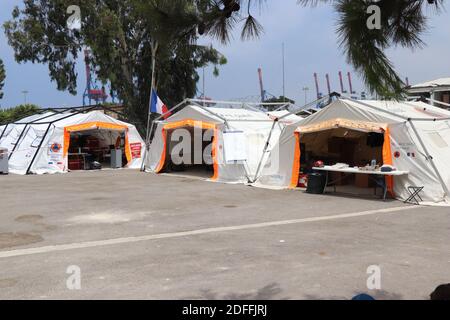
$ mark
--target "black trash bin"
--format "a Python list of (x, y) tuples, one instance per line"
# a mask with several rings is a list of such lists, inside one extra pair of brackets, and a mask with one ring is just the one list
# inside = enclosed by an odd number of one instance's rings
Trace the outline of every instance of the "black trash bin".
[(326, 177), (324, 174), (316, 173), (310, 173), (312, 174), (308, 174), (308, 183), (306, 192), (312, 194), (323, 194), (325, 187), (326, 181)]

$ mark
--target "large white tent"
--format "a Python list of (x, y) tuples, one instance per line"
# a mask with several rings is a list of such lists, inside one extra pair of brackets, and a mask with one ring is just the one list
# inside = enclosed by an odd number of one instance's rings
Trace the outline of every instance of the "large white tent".
[(108, 136), (117, 136), (123, 134), (125, 138), (125, 152), (127, 160), (126, 168), (140, 168), (142, 163), (142, 156), (145, 149), (145, 144), (134, 125), (117, 120), (99, 111), (84, 112), (67, 110), (62, 112), (49, 111), (31, 116), (5, 126), (0, 131), (0, 146), (9, 150), (9, 164), (10, 172), (16, 174), (31, 174), (61, 173), (68, 171), (68, 152), (72, 133), (83, 132), (94, 132), (106, 131), (112, 133)]
[[(367, 133), (375, 132), (384, 135), (383, 146), (379, 148), (383, 164), (393, 165), (399, 170), (409, 171), (408, 175), (392, 178), (387, 184), (395, 198), (404, 200), (409, 197), (407, 187), (412, 186), (425, 187), (421, 193), (424, 202), (443, 203), (450, 202), (450, 170), (448, 165), (450, 161), (450, 112), (421, 102), (367, 101), (358, 101), (349, 99), (339, 98), (317, 113), (297, 123), (291, 125), (286, 128), (272, 151), (273, 154), (278, 153), (276, 157), (279, 161), (278, 165), (263, 169), (255, 185), (276, 188), (295, 188), (298, 182), (300, 169), (301, 149), (300, 145), (308, 134), (324, 135), (332, 130), (340, 130), (347, 135), (349, 131)], [(321, 143), (323, 147), (327, 148), (320, 139), (315, 139), (316, 143)]]
[[(279, 111), (268, 113), (261, 111), (244, 108), (233, 108), (205, 107), (198, 105), (188, 105), (167, 119), (156, 123), (156, 128), (145, 163), (146, 171), (160, 173), (165, 171), (166, 166), (172, 155), (173, 145), (170, 141), (174, 130), (179, 129), (191, 129), (196, 128), (200, 134), (206, 130), (211, 130), (211, 149), (209, 153), (212, 155), (213, 169), (211, 180), (229, 183), (242, 183), (253, 182), (261, 170), (267, 163), (272, 147), (275, 146), (282, 131), (287, 125), (298, 122), (301, 118), (286, 111)], [(282, 121), (277, 120), (283, 117)]]

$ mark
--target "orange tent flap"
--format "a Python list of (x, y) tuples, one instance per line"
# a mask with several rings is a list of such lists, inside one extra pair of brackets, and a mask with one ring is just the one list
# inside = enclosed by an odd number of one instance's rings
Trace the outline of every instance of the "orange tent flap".
[(85, 123), (77, 125), (68, 126), (63, 129), (67, 130), (69, 132), (81, 131), (86, 130), (95, 129), (99, 128), (100, 129), (117, 130), (119, 131), (128, 130), (128, 126), (105, 122), (87, 122), (89, 123)]
[(168, 130), (183, 127), (185, 126), (190, 127), (195, 127), (205, 129), (214, 129), (216, 128), (216, 124), (208, 122), (201, 121), (190, 119), (186, 119), (179, 121), (175, 122), (171, 122), (164, 125), (164, 129)]
[(294, 161), (293, 165), (291, 181), (290, 188), (293, 189), (297, 188), (299, 182), (299, 178), (301, 163), (300, 164), (301, 158), (300, 137), (300, 133), (296, 132), (295, 133), (295, 146)]
[[(65, 158), (67, 156), (70, 144), (70, 133), (72, 132), (83, 131), (93, 129), (102, 129), (109, 130), (124, 131), (128, 131), (128, 126), (105, 122), (96, 121), (98, 122), (89, 122), (76, 125), (68, 126), (64, 128), (64, 152), (63, 154)], [(128, 135), (126, 135), (126, 143), (125, 150), (128, 162), (131, 161), (131, 153), (128, 142)]]
[[(382, 152), (383, 154), (383, 164), (386, 165), (393, 165), (393, 163), (391, 145), (390, 131), (388, 127), (387, 127), (384, 133), (384, 143)], [(386, 184), (388, 192), (394, 197), (394, 177), (390, 176), (386, 178)]]
[(340, 128), (352, 129), (353, 130), (367, 132), (377, 132), (382, 133), (387, 129), (387, 124), (382, 123), (370, 122), (338, 118), (334, 119), (325, 121), (315, 124), (308, 125), (304, 126), (299, 126), (296, 131), (303, 134), (306, 133), (311, 133)]
[(163, 145), (163, 149), (159, 163), (155, 171), (157, 173), (161, 172), (164, 166), (166, 160), (167, 144), (167, 130), (170, 130), (185, 127), (195, 127), (197, 128), (214, 130), (214, 134), (212, 150), (212, 154), (214, 166), (214, 175), (211, 180), (218, 180), (218, 167), (219, 169), (218, 160), (218, 132), (217, 125), (213, 123), (201, 121), (190, 119), (186, 119), (180, 121), (168, 123), (163, 126), (162, 133)]

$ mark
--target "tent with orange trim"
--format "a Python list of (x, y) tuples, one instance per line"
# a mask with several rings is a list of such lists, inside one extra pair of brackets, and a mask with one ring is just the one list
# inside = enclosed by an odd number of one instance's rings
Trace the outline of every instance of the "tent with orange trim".
[[(185, 107), (167, 119), (156, 122), (154, 134), (145, 163), (145, 169), (149, 172), (162, 173), (174, 171), (175, 157), (179, 158), (178, 168), (182, 167), (181, 171), (188, 171), (197, 166), (203, 166), (210, 169), (202, 177), (215, 181), (230, 183), (242, 183), (253, 182), (258, 173), (264, 166), (271, 148), (276, 144), (281, 133), (286, 126), (300, 120), (301, 118), (286, 111), (279, 111), (271, 113), (243, 108), (217, 107), (205, 107), (193, 104)], [(282, 116), (285, 116), (283, 120), (279, 121)]]
[[(126, 168), (137, 169), (141, 167), (143, 151), (145, 150), (145, 144), (134, 125), (113, 118), (100, 111), (85, 112), (81, 111), (70, 111), (58, 112), (51, 111), (29, 117), (8, 125), (0, 132), (0, 146), (9, 149), (9, 172), (16, 174), (39, 174), (62, 173), (68, 171), (68, 158), (71, 136), (76, 133), (90, 133), (98, 135), (100, 142), (103, 141), (106, 146), (113, 145), (118, 137), (124, 137), (124, 151), (127, 161)], [(103, 136), (98, 132), (104, 132)]]
[(279, 163), (271, 168), (265, 168), (254, 185), (273, 188), (297, 188), (301, 170), (312, 160), (325, 160), (329, 166), (337, 162), (361, 167), (375, 159), (381, 165), (392, 165), (398, 170), (410, 172), (406, 175), (387, 178), (388, 191), (397, 199), (407, 199), (410, 194), (407, 188), (410, 186), (425, 187), (420, 194), (424, 203), (450, 203), (450, 171), (448, 165), (450, 161), (450, 112), (421, 102), (366, 101), (338, 98), (322, 110), (300, 122), (287, 127), (282, 134), (277, 145), (273, 149), (274, 159)]

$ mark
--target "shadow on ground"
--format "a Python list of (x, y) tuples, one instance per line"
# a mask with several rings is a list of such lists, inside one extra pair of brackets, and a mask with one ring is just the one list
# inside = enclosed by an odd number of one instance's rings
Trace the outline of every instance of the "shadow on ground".
[(247, 293), (230, 293), (221, 295), (214, 291), (210, 289), (201, 290), (199, 295), (185, 298), (182, 300), (289, 300), (289, 297), (280, 297), (280, 295), (283, 291), (277, 283), (271, 283), (259, 289), (255, 292)]

